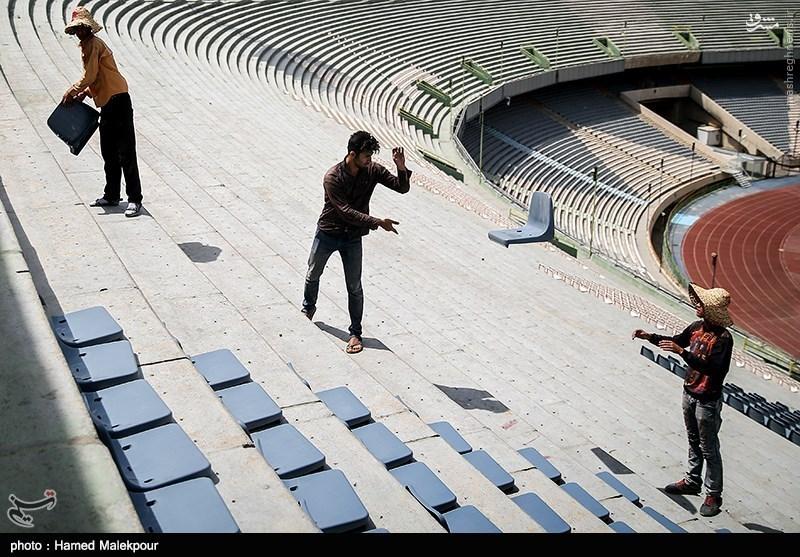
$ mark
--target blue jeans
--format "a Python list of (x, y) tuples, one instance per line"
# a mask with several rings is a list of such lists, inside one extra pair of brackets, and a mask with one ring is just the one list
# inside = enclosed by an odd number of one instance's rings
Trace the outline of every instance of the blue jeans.
[(319, 281), (328, 260), (332, 253), (339, 251), (342, 260), (348, 297), (348, 307), (351, 323), (349, 329), (350, 334), (361, 337), (362, 333), (362, 320), (364, 300), (361, 282), (362, 266), (362, 237), (350, 238), (333, 236), (317, 229), (313, 242), (308, 262), (309, 266), (305, 281), (303, 309), (306, 313), (315, 311), (319, 290)]
[(684, 391), (682, 405), (689, 445), (688, 462), (688, 468), (685, 478), (688, 483), (701, 486), (702, 480), (701, 476), (704, 460), (707, 465), (705, 479), (705, 487), (708, 495), (721, 495), (723, 487), (723, 469), (718, 435), (722, 422), (721, 416), (722, 398), (706, 402), (701, 402)]

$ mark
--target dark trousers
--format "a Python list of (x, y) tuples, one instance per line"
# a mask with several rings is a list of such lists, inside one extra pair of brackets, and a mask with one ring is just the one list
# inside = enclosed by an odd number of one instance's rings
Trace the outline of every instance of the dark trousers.
[(721, 413), (722, 403), (722, 398), (706, 402), (699, 401), (684, 391), (682, 405), (689, 446), (688, 461), (688, 467), (685, 478), (688, 483), (701, 486), (702, 478), (703, 464), (706, 463), (705, 486), (708, 495), (721, 495), (723, 487), (723, 468), (718, 434), (722, 423)]
[(339, 252), (342, 260), (348, 297), (348, 307), (351, 323), (349, 329), (350, 334), (361, 337), (362, 333), (362, 322), (364, 300), (361, 282), (362, 264), (362, 237), (350, 238), (333, 236), (318, 230), (314, 238), (308, 262), (309, 266), (305, 281), (303, 308), (307, 311), (315, 311), (319, 288), (319, 281), (329, 257), (335, 252)]
[(99, 126), (101, 151), (104, 162), (105, 180), (104, 198), (110, 201), (117, 202), (120, 197), (122, 175), (124, 174), (128, 201), (141, 204), (142, 198), (141, 186), (136, 153), (136, 143), (131, 100), (128, 93), (121, 93), (115, 95), (102, 107)]

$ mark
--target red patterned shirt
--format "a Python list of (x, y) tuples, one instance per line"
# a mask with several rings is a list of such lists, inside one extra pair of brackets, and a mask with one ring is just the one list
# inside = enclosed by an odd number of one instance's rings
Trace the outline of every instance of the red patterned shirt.
[(689, 369), (684, 382), (684, 390), (700, 400), (707, 401), (716, 399), (721, 396), (724, 379), (729, 370), (733, 345), (733, 338), (728, 330), (699, 320), (691, 324), (681, 333), (673, 337), (652, 334), (648, 342), (657, 345), (662, 340), (671, 340), (683, 348), (687, 348), (681, 355)]

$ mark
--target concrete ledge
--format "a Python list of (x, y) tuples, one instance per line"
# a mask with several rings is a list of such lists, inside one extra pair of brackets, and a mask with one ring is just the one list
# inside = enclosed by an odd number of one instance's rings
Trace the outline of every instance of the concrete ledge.
[(99, 440), (45, 315), (7, 213), (3, 209), (0, 213), (0, 319), (0, 385), (0, 413), (3, 417), (0, 439), (0, 483), (4, 490), (0, 495), (5, 500), (12, 494), (25, 501), (38, 501), (49, 488), (56, 491), (56, 506), (50, 511), (43, 510), (32, 512), (34, 527), (29, 529), (16, 526), (8, 520), (0, 520), (0, 532), (141, 532), (141, 526), (109, 452)]

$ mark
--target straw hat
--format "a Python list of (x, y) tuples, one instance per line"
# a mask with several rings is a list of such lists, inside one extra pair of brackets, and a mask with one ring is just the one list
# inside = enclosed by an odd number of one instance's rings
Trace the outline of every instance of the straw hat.
[(729, 292), (721, 288), (705, 289), (691, 282), (688, 289), (690, 299), (694, 305), (701, 304), (704, 309), (704, 318), (708, 321), (716, 325), (724, 327), (730, 327), (733, 323), (728, 311), (728, 307), (730, 303), (730, 296)]
[(93, 33), (99, 32), (102, 28), (93, 18), (88, 10), (84, 6), (79, 6), (73, 10), (70, 23), (65, 28), (65, 33), (69, 34), (73, 34), (78, 27), (82, 25), (89, 27)]

